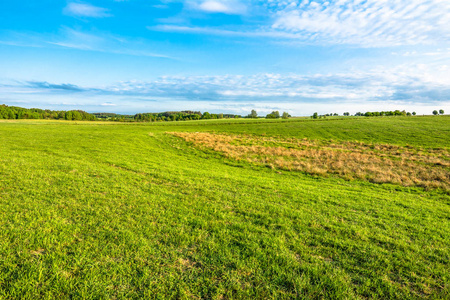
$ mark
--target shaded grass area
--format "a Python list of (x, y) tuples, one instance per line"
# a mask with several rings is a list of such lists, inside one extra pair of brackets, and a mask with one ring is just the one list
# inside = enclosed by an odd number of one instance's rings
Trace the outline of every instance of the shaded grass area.
[[(0, 123), (0, 266), (0, 298), (177, 298), (275, 298), (444, 298), (449, 296), (450, 197), (444, 193), (387, 184), (377, 185), (362, 181), (347, 181), (337, 178), (324, 178), (262, 167), (232, 160), (193, 148), (186, 142), (163, 133), (174, 129), (189, 131), (237, 131), (240, 125), (246, 133), (260, 134), (260, 123), (246, 124), (211, 122), (170, 125), (75, 124), (66, 122), (30, 122)], [(320, 122), (269, 123), (265, 123), (265, 134), (281, 135), (284, 125), (299, 126), (286, 134), (306, 135), (305, 126), (322, 126)], [(359, 134), (358, 127), (348, 136), (355, 139)], [(432, 147), (439, 142), (423, 142), (423, 147)], [(430, 128), (440, 124), (430, 120)]]

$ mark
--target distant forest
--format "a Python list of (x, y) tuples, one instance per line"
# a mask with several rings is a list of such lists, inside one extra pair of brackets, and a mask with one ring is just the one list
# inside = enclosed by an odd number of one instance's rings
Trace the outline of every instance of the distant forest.
[(4, 104), (0, 106), (0, 119), (39, 119), (72, 120), (85, 120), (92, 121), (99, 120), (125, 122), (146, 122), (169, 121), (184, 121), (189, 120), (212, 119), (235, 118), (241, 117), (239, 115), (229, 114), (211, 114), (207, 112), (202, 113), (198, 111), (173, 111), (158, 113), (141, 113), (133, 115), (124, 115), (112, 113), (93, 113), (91, 114), (81, 110), (60, 111), (46, 110), (34, 108), (29, 109), (15, 106), (8, 106)]
[(189, 120), (212, 119), (235, 118), (241, 117), (239, 115), (227, 114), (219, 113), (221, 114), (211, 114), (208, 112), (204, 112), (203, 114), (199, 111), (183, 111), (179, 112), (175, 111), (168, 111), (170, 112), (156, 113), (141, 113), (134, 116), (135, 121), (151, 122), (158, 121), (182, 121)]
[(8, 106), (3, 104), (4, 105), (0, 105), (0, 119), (51, 119), (74, 120), (88, 120), (92, 121), (97, 119), (94, 115), (81, 110), (60, 111), (46, 110), (34, 108), (30, 109), (12, 106)]
[(211, 114), (207, 112), (203, 113), (199, 111), (167, 111), (169, 112), (153, 113), (140, 113), (133, 115), (123, 115), (112, 113), (92, 113), (96, 118), (102, 120), (114, 121), (129, 122), (147, 122), (170, 121), (184, 121), (191, 120), (212, 119), (235, 118), (241, 117), (239, 115), (229, 114)]

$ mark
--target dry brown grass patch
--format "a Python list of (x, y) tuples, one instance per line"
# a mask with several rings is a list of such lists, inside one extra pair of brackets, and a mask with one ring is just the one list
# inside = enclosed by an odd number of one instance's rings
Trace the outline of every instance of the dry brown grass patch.
[(300, 171), (323, 176), (330, 174), (336, 174), (347, 179), (357, 178), (377, 183), (392, 183), (407, 186), (419, 186), (427, 188), (440, 188), (450, 191), (450, 152), (445, 149), (433, 149), (429, 150), (408, 146), (404, 147), (385, 144), (371, 144), (359, 142), (349, 142), (325, 141), (289, 138), (259, 137), (244, 135), (229, 135), (200, 132), (172, 132), (171, 134), (192, 143), (198, 147), (208, 148), (221, 153), (227, 157), (238, 160), (243, 160), (253, 163), (279, 169)]

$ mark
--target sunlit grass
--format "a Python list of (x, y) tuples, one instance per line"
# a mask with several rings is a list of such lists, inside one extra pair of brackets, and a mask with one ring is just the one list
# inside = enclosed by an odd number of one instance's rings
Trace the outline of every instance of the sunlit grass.
[(292, 139), (301, 142), (305, 138), (319, 148), (323, 145), (337, 151), (333, 145), (358, 148), (356, 142), (362, 142), (361, 154), (374, 152), (367, 144), (390, 145), (427, 159), (435, 151), (438, 158), (450, 148), (449, 118), (418, 117), (314, 121), (308, 120), (292, 120), (275, 122), (234, 120), (141, 124), (127, 124), (98, 122), (20, 121), (0, 122), (0, 298), (52, 299), (57, 298), (198, 298), (219, 299), (242, 298), (317, 298), (350, 299), (377, 298), (410, 299), (421, 298), (446, 299), (450, 292), (450, 196), (441, 190), (395, 184), (377, 184), (356, 178), (348, 180), (334, 176), (323, 177), (237, 160), (214, 151), (198, 149), (188, 142), (164, 132), (205, 132), (243, 136), (266, 147), (281, 147), (281, 141)]

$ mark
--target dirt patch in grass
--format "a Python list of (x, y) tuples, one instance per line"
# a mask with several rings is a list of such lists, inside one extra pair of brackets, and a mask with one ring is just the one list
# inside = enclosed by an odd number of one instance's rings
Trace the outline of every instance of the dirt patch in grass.
[(425, 149), (408, 146), (404, 147), (386, 144), (371, 144), (359, 142), (311, 140), (305, 139), (265, 137), (260, 137), (244, 135), (227, 135), (202, 132), (171, 132), (171, 134), (192, 143), (198, 147), (211, 149), (221, 153), (226, 157), (278, 169), (300, 171), (312, 174), (325, 176), (329, 174), (336, 174), (349, 180), (354, 179), (361, 179), (376, 183), (392, 183), (407, 186), (419, 186), (429, 189), (440, 188), (450, 192), (450, 152), (445, 149)]

